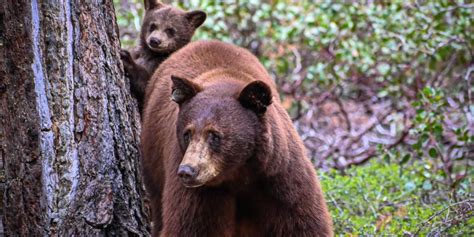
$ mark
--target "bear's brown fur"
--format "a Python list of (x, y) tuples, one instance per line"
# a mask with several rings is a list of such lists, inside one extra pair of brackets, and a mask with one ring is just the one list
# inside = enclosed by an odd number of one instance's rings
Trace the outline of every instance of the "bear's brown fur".
[(154, 226), (154, 235), (169, 236), (332, 236), (332, 224), (315, 170), (305, 153), (304, 147), (279, 99), (275, 86), (265, 69), (251, 53), (239, 47), (216, 41), (197, 41), (189, 44), (169, 57), (154, 74), (147, 89), (147, 99), (143, 117), (142, 146), (145, 183), (151, 197)]
[(160, 64), (172, 53), (189, 43), (195, 31), (206, 19), (206, 14), (202, 11), (198, 10), (186, 12), (182, 10), (162, 3), (156, 0), (145, 0), (145, 13), (141, 29), (139, 45), (130, 52), (123, 49), (121, 51), (121, 56), (126, 74), (130, 79), (131, 89), (132, 94), (137, 100), (140, 113), (142, 110), (145, 91), (146, 86), (150, 77)]

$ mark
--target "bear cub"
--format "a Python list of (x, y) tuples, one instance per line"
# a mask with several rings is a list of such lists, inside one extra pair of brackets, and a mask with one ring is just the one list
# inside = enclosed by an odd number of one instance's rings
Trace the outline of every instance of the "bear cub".
[(190, 42), (195, 30), (206, 20), (206, 13), (200, 10), (186, 11), (164, 4), (156, 0), (145, 0), (145, 14), (141, 29), (139, 45), (130, 52), (123, 49), (121, 51), (121, 57), (126, 75), (129, 77), (132, 95), (137, 99), (140, 113), (141, 113), (144, 105), (145, 89), (150, 77), (160, 64), (174, 52), (178, 50)]

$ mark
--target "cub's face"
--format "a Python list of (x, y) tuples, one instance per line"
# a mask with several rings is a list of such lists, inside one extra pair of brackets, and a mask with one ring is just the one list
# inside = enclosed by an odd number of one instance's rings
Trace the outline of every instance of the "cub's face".
[[(215, 186), (239, 175), (239, 169), (254, 155), (256, 138), (258, 134), (261, 111), (255, 110), (246, 104), (245, 99), (259, 100), (252, 92), (242, 95), (242, 93), (231, 96), (219, 95), (217, 90), (202, 89), (185, 79), (173, 78), (174, 88), (172, 97), (180, 106), (177, 124), (177, 134), (180, 147), (184, 155), (176, 172), (186, 187)], [(271, 103), (271, 94), (267, 86), (261, 83), (260, 88), (265, 98), (257, 106), (266, 106)]]
[(176, 8), (161, 4), (151, 9), (146, 11), (141, 30), (141, 39), (142, 43), (151, 50), (158, 53), (170, 53), (175, 51), (189, 43), (195, 31), (206, 19), (206, 14), (201, 11), (192, 11), (186, 12)]

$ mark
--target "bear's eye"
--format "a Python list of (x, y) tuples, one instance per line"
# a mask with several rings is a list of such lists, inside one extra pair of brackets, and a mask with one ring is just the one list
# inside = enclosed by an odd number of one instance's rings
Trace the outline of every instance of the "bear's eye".
[(151, 23), (153, 24), (150, 24), (150, 32), (154, 31), (157, 27), (155, 23)]
[(183, 135), (183, 139), (184, 141), (186, 146), (188, 145), (191, 139), (191, 133), (190, 131), (186, 131)]
[(214, 132), (209, 132), (208, 139), (208, 141), (212, 149), (217, 150), (219, 149), (221, 143), (221, 139), (220, 135)]
[(176, 32), (176, 30), (172, 28), (169, 28), (165, 29), (165, 33), (170, 37), (173, 37)]

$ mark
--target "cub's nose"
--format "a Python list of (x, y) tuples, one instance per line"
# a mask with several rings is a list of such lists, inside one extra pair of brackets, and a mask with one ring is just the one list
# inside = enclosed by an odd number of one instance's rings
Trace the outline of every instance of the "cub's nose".
[(188, 165), (180, 165), (178, 169), (178, 176), (185, 182), (189, 182), (195, 179), (198, 173), (196, 169)]
[(161, 44), (161, 40), (160, 40), (157, 38), (151, 38), (149, 43), (152, 48), (156, 48), (157, 47)]

